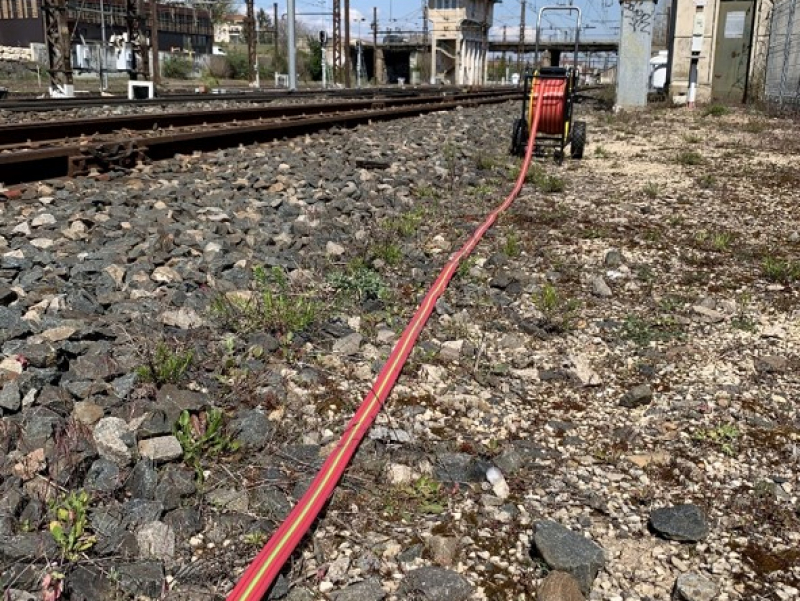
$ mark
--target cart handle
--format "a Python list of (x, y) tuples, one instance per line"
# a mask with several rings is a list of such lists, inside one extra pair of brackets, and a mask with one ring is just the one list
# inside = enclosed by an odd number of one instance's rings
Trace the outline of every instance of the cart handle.
[(578, 66), (578, 53), (580, 33), (582, 22), (582, 13), (580, 7), (570, 6), (547, 6), (540, 9), (538, 14), (536, 32), (535, 55), (535, 65), (539, 65), (539, 48), (541, 28), (541, 22), (544, 11), (558, 11), (577, 12), (577, 22), (575, 38), (574, 65), (576, 71)]

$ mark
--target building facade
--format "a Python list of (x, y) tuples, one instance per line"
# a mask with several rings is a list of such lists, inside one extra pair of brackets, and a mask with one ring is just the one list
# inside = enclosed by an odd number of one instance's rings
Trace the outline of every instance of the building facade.
[(241, 14), (230, 14), (225, 16), (224, 21), (214, 24), (214, 42), (228, 44), (240, 44), (245, 43), (245, 28), (246, 16)]
[(428, 18), (432, 22), (431, 43), (431, 83), (445, 82), (460, 85), (480, 85), (486, 81), (488, 42), (488, 30), (492, 26), (494, 5), (499, 0), (428, 0)]
[[(159, 4), (158, 9), (159, 25), (159, 47), (162, 51), (175, 50), (200, 53), (211, 53), (214, 31), (208, 11), (175, 4)], [(73, 33), (73, 44), (97, 42), (101, 41), (102, 21), (105, 25), (106, 39), (111, 40), (113, 36), (122, 36), (127, 31), (126, 10), (126, 0), (104, 0), (102, 14), (100, 10), (100, 0), (69, 0), (67, 11), (68, 30)], [(38, 0), (0, 0), (0, 45), (24, 47), (34, 43), (44, 43), (44, 28)], [(150, 15), (150, 4), (144, 3), (144, 14)], [(149, 31), (149, 18), (145, 26)]]
[(673, 37), (670, 50), (670, 94), (675, 100), (705, 102), (740, 102), (752, 99), (757, 92), (759, 78), (763, 80), (764, 60), (769, 33), (769, 21), (773, 2), (769, 0), (674, 0)]

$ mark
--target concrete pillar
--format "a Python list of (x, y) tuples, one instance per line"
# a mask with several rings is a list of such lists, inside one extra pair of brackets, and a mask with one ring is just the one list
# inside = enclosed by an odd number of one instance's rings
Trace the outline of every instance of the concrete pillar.
[(651, 57), (652, 36), (655, 17), (655, 7), (657, 0), (620, 0), (622, 12), (617, 73), (617, 108), (633, 108), (646, 106), (649, 81), (649, 61)]

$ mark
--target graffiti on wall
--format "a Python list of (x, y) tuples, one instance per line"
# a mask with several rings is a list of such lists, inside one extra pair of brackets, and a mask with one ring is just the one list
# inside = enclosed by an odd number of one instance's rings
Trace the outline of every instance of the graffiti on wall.
[(648, 6), (648, 9), (643, 8), (642, 3), (638, 2), (626, 2), (622, 4), (623, 12), (623, 18), (628, 24), (631, 30), (635, 33), (651, 33), (653, 15), (652, 6)]

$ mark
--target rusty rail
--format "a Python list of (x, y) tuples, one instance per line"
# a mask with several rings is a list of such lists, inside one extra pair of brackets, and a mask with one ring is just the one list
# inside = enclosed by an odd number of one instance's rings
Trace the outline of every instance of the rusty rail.
[(315, 115), (286, 116), (268, 121), (243, 124), (232, 124), (228, 127), (203, 128), (193, 131), (163, 135), (134, 137), (103, 144), (72, 144), (0, 154), (0, 182), (9, 185), (60, 177), (86, 175), (93, 169), (99, 172), (117, 168), (126, 169), (145, 159), (160, 160), (171, 158), (177, 154), (187, 154), (197, 151), (210, 151), (272, 140), (280, 137), (300, 135), (334, 126), (349, 127), (375, 120), (383, 120), (414, 116), (429, 112), (490, 103), (499, 103), (519, 98), (517, 93), (498, 95), (464, 95), (460, 97), (442, 97), (416, 98), (414, 103), (401, 102), (399, 106), (389, 106), (387, 100), (367, 105), (384, 104), (388, 106), (343, 111), (341, 105), (329, 104), (320, 105), (322, 110)]

